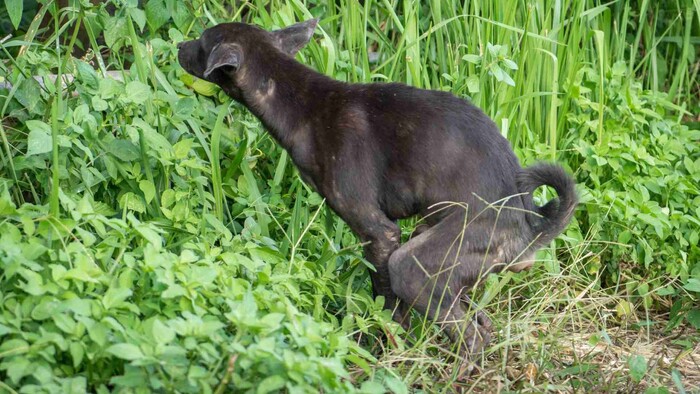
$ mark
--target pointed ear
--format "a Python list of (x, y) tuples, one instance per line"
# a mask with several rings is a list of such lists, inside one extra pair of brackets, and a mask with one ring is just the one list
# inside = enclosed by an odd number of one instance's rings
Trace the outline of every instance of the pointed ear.
[(205, 78), (208, 78), (211, 73), (217, 69), (228, 66), (236, 69), (239, 67), (242, 60), (242, 51), (240, 46), (238, 45), (227, 43), (220, 43), (215, 46), (210, 53), (207, 60), (207, 67), (203, 74)]
[(298, 23), (282, 29), (271, 32), (278, 48), (289, 55), (293, 56), (309, 42), (318, 23), (318, 17), (307, 21)]

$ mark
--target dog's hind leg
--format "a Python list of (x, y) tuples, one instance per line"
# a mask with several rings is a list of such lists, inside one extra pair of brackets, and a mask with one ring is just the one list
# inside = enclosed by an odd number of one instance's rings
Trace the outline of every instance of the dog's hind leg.
[(468, 239), (461, 234), (463, 220), (456, 214), (447, 218), (406, 243), (393, 253), (389, 259), (389, 270), (393, 292), (407, 305), (414, 308), (442, 326), (454, 344), (462, 354), (473, 354), (477, 352), (490, 341), (491, 323), (483, 312), (477, 310), (472, 319), (467, 319), (470, 301), (461, 293), (463, 289), (476, 281), (480, 274), (480, 265), (484, 260), (483, 251), (472, 249)]

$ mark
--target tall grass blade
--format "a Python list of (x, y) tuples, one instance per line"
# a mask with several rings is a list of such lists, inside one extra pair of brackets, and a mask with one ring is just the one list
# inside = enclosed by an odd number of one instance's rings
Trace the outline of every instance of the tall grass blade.
[(60, 27), (59, 20), (59, 6), (58, 2), (54, 1), (53, 19), (55, 31), (55, 44), (58, 68), (55, 83), (55, 95), (52, 100), (51, 113), (52, 163), (52, 177), (51, 190), (49, 200), (50, 212), (51, 216), (59, 218), (59, 177), (60, 169), (58, 137), (59, 139), (59, 112), (62, 108), (62, 82), (63, 78), (62, 73), (61, 49), (60, 44), (60, 37), (58, 33)]
[(211, 157), (212, 187), (215, 204), (215, 213), (217, 218), (223, 222), (224, 218), (224, 194), (222, 184), (220, 157), (220, 144), (221, 136), (224, 126), (224, 118), (229, 109), (227, 105), (221, 105), (212, 131), (211, 140)]

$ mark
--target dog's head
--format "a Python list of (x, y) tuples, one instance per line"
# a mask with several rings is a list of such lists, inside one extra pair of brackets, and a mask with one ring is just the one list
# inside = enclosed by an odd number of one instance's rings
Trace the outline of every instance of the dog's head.
[(312, 19), (283, 29), (269, 32), (256, 26), (243, 23), (224, 23), (205, 30), (199, 39), (179, 43), (177, 46), (179, 50), (178, 59), (182, 67), (190, 74), (217, 84), (228, 89), (237, 89), (235, 73), (246, 67), (247, 63), (253, 60), (264, 61), (260, 55), (271, 51), (280, 52), (292, 57), (309, 42), (319, 19)]

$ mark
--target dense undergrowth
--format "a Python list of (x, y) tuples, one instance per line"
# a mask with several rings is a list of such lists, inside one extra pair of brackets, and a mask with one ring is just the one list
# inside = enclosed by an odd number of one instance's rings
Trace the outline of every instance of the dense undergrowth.
[[(697, 349), (700, 320), (700, 158), (698, 54), (700, 8), (691, 1), (507, 1), (490, 4), (449, 1), (257, 1), (222, 5), (218, 2), (154, 0), (141, 7), (134, 1), (97, 5), (75, 0), (63, 8), (43, 0), (18, 20), (16, 7), (0, 12), (3, 27), (23, 21), (9, 37), (1, 38), (0, 85), (0, 392), (239, 392), (347, 392), (494, 390), (571, 391), (698, 389), (699, 374), (682, 368), (683, 358)], [(263, 130), (258, 121), (213, 86), (185, 74), (176, 61), (176, 44), (217, 22), (242, 20), (272, 29), (315, 16), (322, 17), (315, 39), (299, 56), (300, 61), (338, 79), (355, 82), (400, 81), (427, 88), (447, 90), (472, 101), (493, 117), (524, 163), (553, 159), (565, 165), (578, 180), (582, 203), (570, 228), (540, 256), (541, 261), (531, 272), (491, 277), (475, 297), (496, 322), (495, 344), (483, 354), (484, 373), (465, 379), (453, 365), (445, 339), (430, 324), (418, 324), (411, 343), (371, 293), (359, 242), (297, 174), (288, 157)], [(680, 353), (669, 363), (637, 349), (623, 355), (620, 369), (608, 370), (595, 352), (566, 347), (574, 334), (589, 333), (580, 343), (613, 346), (613, 331), (652, 340), (674, 331)], [(409, 234), (415, 221), (405, 220), (403, 229)], [(64, 87), (53, 75), (69, 75)]]

